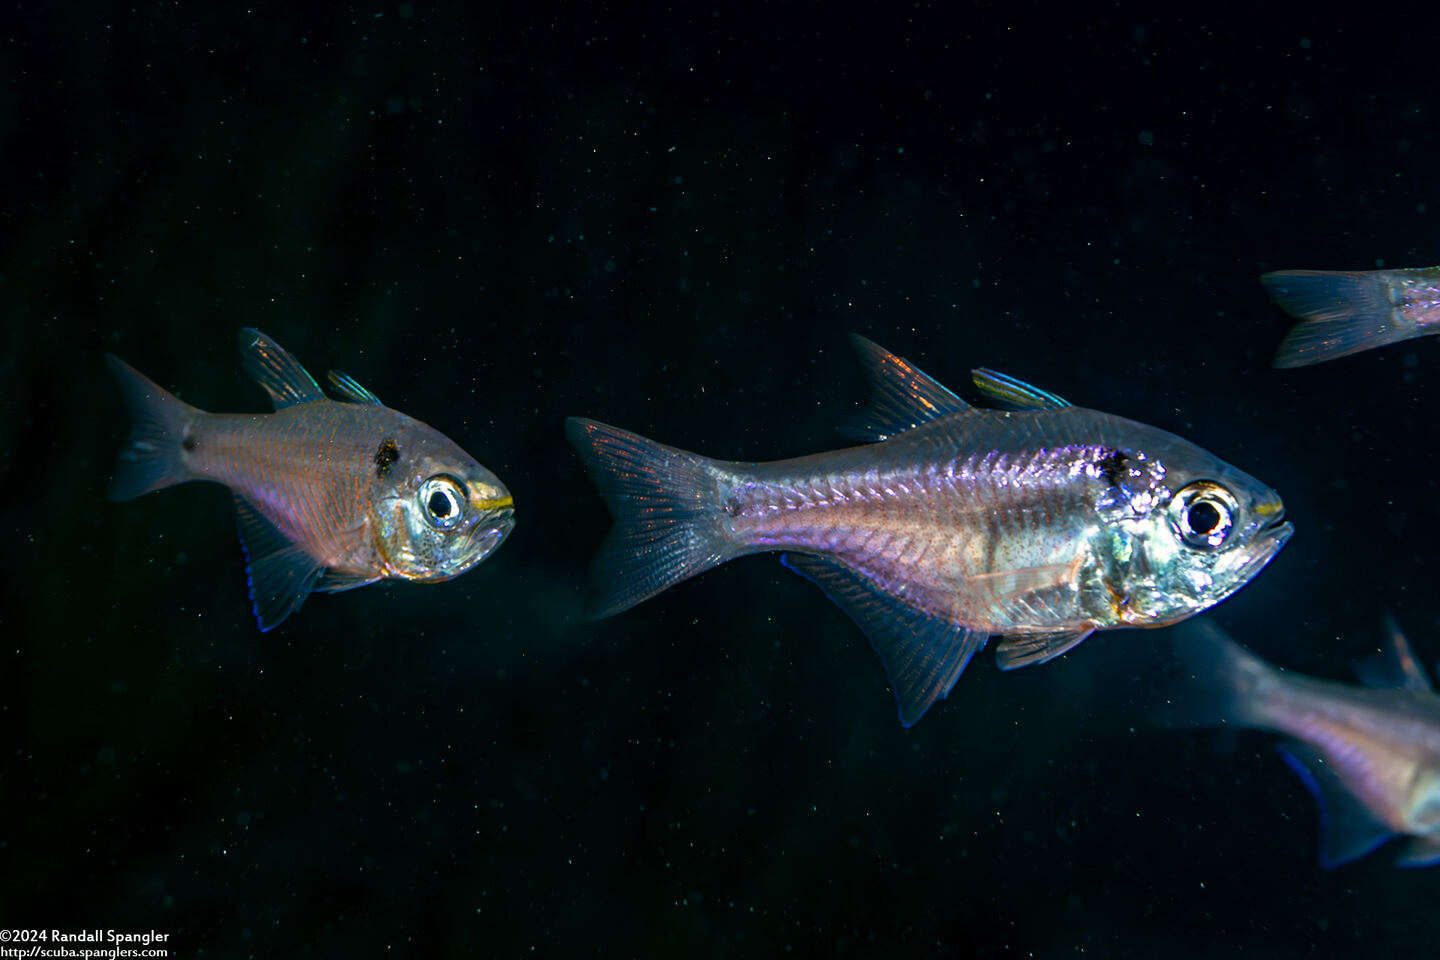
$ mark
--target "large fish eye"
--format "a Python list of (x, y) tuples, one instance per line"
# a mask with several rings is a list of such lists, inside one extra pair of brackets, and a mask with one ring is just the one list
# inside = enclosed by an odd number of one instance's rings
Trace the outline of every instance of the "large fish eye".
[(1195, 547), (1213, 549), (1223, 545), (1234, 527), (1235, 519), (1238, 512), (1238, 503), (1229, 490), (1220, 484), (1207, 480), (1200, 480), (1185, 487), (1175, 495), (1168, 508), (1171, 523), (1178, 535), (1188, 544)]
[(461, 518), (467, 497), (463, 484), (454, 478), (446, 475), (437, 475), (421, 483), (417, 496), (420, 505), (430, 523), (439, 529), (447, 529), (455, 525)]

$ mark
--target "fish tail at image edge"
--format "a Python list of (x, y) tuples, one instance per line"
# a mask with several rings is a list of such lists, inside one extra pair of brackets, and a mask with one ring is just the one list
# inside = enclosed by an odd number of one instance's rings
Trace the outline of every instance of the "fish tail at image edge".
[(1387, 271), (1336, 271), (1288, 270), (1262, 274), (1261, 281), (1269, 294), (1285, 312), (1300, 321), (1291, 327), (1278, 348), (1272, 365), (1278, 368), (1294, 368), (1330, 360), (1423, 335), (1425, 331), (1403, 321), (1393, 299), (1391, 281)]

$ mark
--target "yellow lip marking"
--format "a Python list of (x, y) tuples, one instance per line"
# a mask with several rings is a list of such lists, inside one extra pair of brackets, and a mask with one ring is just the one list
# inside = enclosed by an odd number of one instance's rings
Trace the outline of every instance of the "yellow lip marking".
[(1279, 502), (1269, 502), (1260, 504), (1255, 507), (1255, 512), (1260, 516), (1264, 518), (1283, 514), (1283, 504)]
[(504, 497), (489, 499), (478, 499), (472, 501), (472, 505), (479, 510), (494, 510), (513, 507), (513, 497), (508, 495)]

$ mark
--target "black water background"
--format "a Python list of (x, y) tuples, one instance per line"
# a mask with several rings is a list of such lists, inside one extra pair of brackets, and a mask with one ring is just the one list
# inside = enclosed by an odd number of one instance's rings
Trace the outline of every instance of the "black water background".
[[(764, 459), (828, 448), (863, 387), (844, 334), (860, 331), (962, 388), (970, 366), (994, 366), (1089, 405), (1178, 431), (1279, 488), (1299, 533), (1273, 566), (1218, 613), (1233, 634), (1287, 667), (1338, 678), (1377, 642), (1382, 610), (1394, 612), (1427, 663), (1438, 658), (1435, 343), (1422, 340), (1311, 370), (1277, 373), (1267, 363), (1285, 325), (1254, 279), (1266, 268), (1420, 266), (1437, 260), (1436, 90), (1425, 24), (1225, 14), (1157, 20), (1151, 6), (1078, 11), (1057, 20), (1050, 7), (694, 7), (649, 13), (443, 4), (332, 8), (76, 5), (15, 7), (4, 30), (0, 139), (7, 184), (0, 210), (5, 665), (0, 670), (0, 922), (11, 928), (167, 930), (178, 955), (736, 955), (804, 954), (1409, 956), (1428, 951), (1438, 873), (1393, 871), (1386, 852), (1333, 874), (1315, 866), (1315, 806), (1261, 734), (1167, 733), (1148, 725), (1167, 666), (1160, 633), (1105, 634), (1056, 664), (1001, 676), (984, 657), (913, 731), (900, 729), (878, 662), (845, 616), (770, 558), (738, 561), (609, 622), (583, 621), (584, 562), (606, 527), (605, 511), (560, 435), (564, 415), (589, 414), (715, 456)], [(449, 434), (507, 480), (520, 506), (518, 531), (491, 562), (444, 587), (397, 585), (314, 599), (278, 632), (255, 632), (225, 491), (197, 484), (119, 506), (100, 495), (126, 424), (99, 357), (110, 349), (207, 410), (263, 410), (263, 395), (241, 379), (232, 336), (243, 324), (265, 329), (317, 372), (333, 366)]]

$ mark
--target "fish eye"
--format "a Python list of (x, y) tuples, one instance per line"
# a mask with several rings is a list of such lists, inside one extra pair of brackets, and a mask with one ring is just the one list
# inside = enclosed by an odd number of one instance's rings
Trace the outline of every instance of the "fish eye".
[(1172, 526), (1184, 542), (1194, 547), (1214, 549), (1223, 545), (1233, 529), (1238, 508), (1238, 502), (1226, 487), (1212, 481), (1202, 480), (1186, 486), (1172, 499), (1169, 509)]
[(446, 475), (437, 475), (426, 480), (420, 487), (417, 498), (431, 525), (441, 529), (447, 529), (455, 525), (461, 517), (467, 497), (463, 484), (454, 478)]

